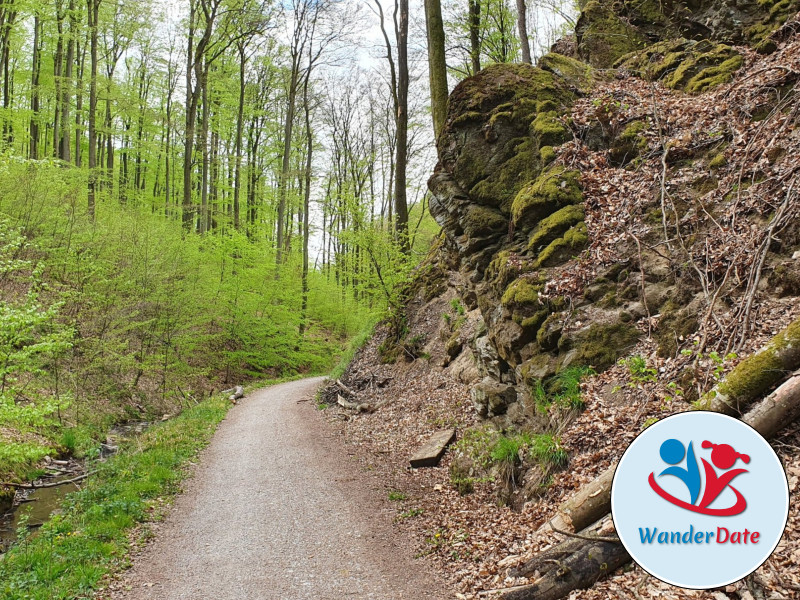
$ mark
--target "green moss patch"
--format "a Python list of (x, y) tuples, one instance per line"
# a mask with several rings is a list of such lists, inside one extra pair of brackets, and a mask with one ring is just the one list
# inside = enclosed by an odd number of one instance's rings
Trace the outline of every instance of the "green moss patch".
[(538, 303), (538, 294), (541, 288), (533, 283), (528, 279), (524, 278), (520, 278), (511, 283), (503, 294), (501, 302), (505, 306), (515, 305), (519, 306), (524, 305), (532, 305)]
[(591, 65), (573, 58), (552, 52), (538, 59), (537, 66), (540, 68), (551, 73), (564, 80), (570, 85), (584, 93), (586, 93), (591, 90), (597, 76), (597, 72)]
[(706, 40), (698, 41), (680, 39), (657, 43), (645, 49), (622, 57), (617, 65), (635, 72), (650, 81), (661, 80), (667, 87), (694, 94), (698, 94), (728, 82), (732, 79), (733, 75), (743, 64), (743, 57), (731, 46)]
[(607, 368), (612, 365), (634, 345), (641, 335), (639, 331), (631, 325), (623, 323), (603, 324), (595, 323), (590, 326), (588, 330), (574, 337), (571, 342), (571, 347), (577, 351), (574, 363), (588, 365), (599, 371)]
[(512, 218), (517, 225), (532, 225), (564, 206), (580, 204), (582, 200), (582, 194), (579, 183), (579, 173), (558, 165), (547, 169), (534, 181), (520, 190), (513, 202), (512, 209)]
[(629, 23), (622, 19), (615, 11), (613, 3), (591, 0), (584, 8), (577, 25), (578, 47), (580, 56), (594, 67), (605, 68), (610, 67), (622, 56), (646, 46), (648, 42), (642, 33)]
[(564, 235), (550, 243), (539, 255), (536, 262), (536, 267), (550, 267), (561, 263), (573, 257), (574, 255), (585, 247), (588, 241), (588, 234), (585, 222), (581, 222), (566, 231)]
[(498, 210), (483, 206), (473, 204), (469, 206), (462, 221), (465, 234), (471, 238), (494, 234), (504, 231), (508, 227), (508, 222)]
[(569, 205), (562, 208), (539, 222), (530, 235), (528, 245), (528, 250), (535, 251), (549, 244), (566, 233), (572, 227), (583, 221), (585, 214), (583, 205)]

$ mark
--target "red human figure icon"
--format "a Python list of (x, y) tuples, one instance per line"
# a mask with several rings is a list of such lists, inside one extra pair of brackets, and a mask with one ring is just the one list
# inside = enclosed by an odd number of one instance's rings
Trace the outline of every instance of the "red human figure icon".
[[(700, 503), (701, 508), (708, 507), (730, 483), (737, 476), (748, 471), (744, 469), (733, 469), (718, 476), (715, 470), (705, 459), (701, 459), (704, 467), (706, 483), (703, 497)], [(718, 468), (723, 470), (731, 468), (739, 458), (747, 465), (750, 461), (750, 457), (745, 454), (738, 453), (728, 444), (714, 444), (709, 441), (702, 441), (702, 449), (713, 448), (711, 455), (712, 463)], [(737, 514), (743, 511), (746, 506), (746, 501), (737, 489), (730, 486), (731, 490), (736, 494), (737, 502), (733, 509), (740, 509), (730, 514)]]

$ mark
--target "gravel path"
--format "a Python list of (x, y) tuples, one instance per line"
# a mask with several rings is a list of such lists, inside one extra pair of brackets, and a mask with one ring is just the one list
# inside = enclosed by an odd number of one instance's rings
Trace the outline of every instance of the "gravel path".
[(424, 562), (412, 558), (412, 544), (393, 530), (391, 521), (396, 512), (377, 481), (359, 469), (314, 409), (313, 396), (322, 379), (316, 378), (276, 385), (253, 393), (230, 411), (202, 458), (195, 473), (151, 543), (134, 560), (132, 569), (124, 575), (111, 598), (128, 600), (149, 599), (236, 600), (355, 599), (439, 599), (447, 597), (425, 568)]

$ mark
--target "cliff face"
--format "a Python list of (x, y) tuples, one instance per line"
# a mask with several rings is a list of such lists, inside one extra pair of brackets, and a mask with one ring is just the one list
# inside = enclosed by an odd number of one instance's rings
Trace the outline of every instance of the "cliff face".
[[(483, 380), (473, 387), (472, 398), (481, 417), (501, 414), (518, 399), (510, 420), (520, 422), (535, 415), (530, 393), (570, 366), (605, 370), (645, 337), (655, 338), (661, 358), (676, 357), (694, 335), (721, 351), (740, 347), (750, 324), (741, 329), (730, 319), (752, 319), (753, 299), (761, 295), (770, 272), (791, 271), (787, 281), (797, 281), (796, 266), (784, 264), (798, 238), (796, 220), (775, 216), (782, 192), (764, 168), (788, 178), (787, 147), (794, 144), (794, 127), (781, 129), (782, 141), (763, 137), (787, 112), (799, 76), (785, 47), (796, 38), (797, 20), (783, 23), (798, 3), (788, 2), (586, 2), (578, 24), (576, 58), (551, 52), (535, 66), (495, 64), (459, 84), (451, 94), (446, 125), (438, 141), (439, 162), (428, 184), (433, 194), (430, 206), (467, 285), (460, 293), (469, 309), (478, 308), (484, 324), (464, 346), (471, 348)], [(768, 73), (763, 86), (720, 88), (749, 70)], [(782, 236), (767, 242), (750, 233), (781, 225)], [(761, 247), (759, 274), (754, 275), (752, 257)], [(789, 295), (798, 291), (791, 285), (770, 295)], [(731, 254), (720, 257), (720, 246), (727, 245)], [(724, 105), (735, 112), (713, 112)], [(794, 212), (798, 202), (784, 202)], [(743, 139), (750, 148), (739, 151)]]

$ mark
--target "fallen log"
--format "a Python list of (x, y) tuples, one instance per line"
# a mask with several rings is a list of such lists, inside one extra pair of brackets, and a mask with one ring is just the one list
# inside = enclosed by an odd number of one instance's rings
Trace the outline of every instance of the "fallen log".
[(56, 487), (72, 483), (76, 483), (98, 472), (95, 470), (70, 479), (53, 482), (43, 483), (39, 484), (27, 483), (0, 482), (0, 486), (6, 486), (24, 489), (40, 489)]
[[(598, 534), (603, 532), (603, 524), (612, 518), (607, 515), (577, 535), (566, 532), (567, 540), (535, 556), (510, 572), (512, 576), (522, 577), (539, 573), (539, 577), (534, 584), (510, 592), (503, 596), (504, 600), (557, 600), (564, 597), (572, 590), (590, 587), (600, 578), (627, 563), (631, 559), (621, 544), (613, 544), (609, 541), (597, 539)], [(800, 418), (800, 370), (743, 416), (742, 420), (751, 426), (767, 439), (771, 439), (782, 429)], [(596, 490), (595, 500), (604, 495), (608, 483), (610, 508), (610, 479), (606, 482), (609, 471), (613, 479), (614, 465), (597, 479), (586, 486), (572, 499), (568, 500), (566, 504), (579, 497), (586, 499), (584, 503), (571, 502), (577, 508), (588, 506), (594, 511), (599, 510), (600, 504), (590, 501), (588, 490)], [(574, 524), (575, 520), (560, 514), (556, 517), (569, 524)], [(538, 530), (548, 527), (554, 528), (556, 518)], [(582, 518), (591, 511), (587, 508), (579, 512)], [(558, 565), (556, 571), (545, 569), (549, 565)]]
[(800, 318), (777, 335), (762, 349), (742, 361), (720, 382), (700, 398), (697, 404), (699, 408), (735, 416), (742, 414), (748, 405), (762, 397), (779, 384), (791, 373), (800, 368)]
[(337, 404), (345, 408), (350, 410), (354, 410), (358, 412), (373, 412), (373, 408), (370, 404), (364, 403), (359, 403), (347, 400), (341, 395), (337, 394)]
[(746, 423), (751, 426), (767, 439), (775, 437), (780, 430), (800, 418), (800, 371), (796, 371), (790, 379), (785, 382), (766, 398), (754, 406), (742, 419)]
[(584, 589), (592, 586), (596, 581), (630, 561), (630, 557), (620, 541), (599, 534), (613, 530), (610, 514), (580, 532), (579, 536), (569, 537), (566, 541), (540, 553), (532, 559), (514, 571), (511, 575), (522, 576), (538, 573), (538, 578), (532, 585), (515, 588), (502, 596), (503, 600), (558, 600), (576, 589)]
[(233, 393), (229, 396), (229, 400), (234, 403), (239, 399), (244, 397), (244, 388), (241, 386), (235, 386)]

